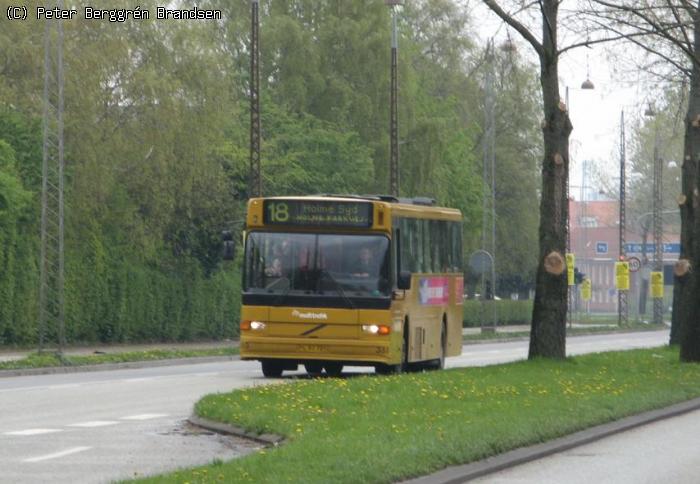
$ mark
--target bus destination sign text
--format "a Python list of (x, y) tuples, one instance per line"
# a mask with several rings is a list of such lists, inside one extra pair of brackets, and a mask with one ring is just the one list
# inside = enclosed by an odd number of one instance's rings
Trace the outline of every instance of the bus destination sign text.
[(270, 199), (264, 201), (264, 224), (323, 226), (352, 227), (365, 228), (372, 226), (372, 204), (367, 202), (329, 201), (285, 200)]

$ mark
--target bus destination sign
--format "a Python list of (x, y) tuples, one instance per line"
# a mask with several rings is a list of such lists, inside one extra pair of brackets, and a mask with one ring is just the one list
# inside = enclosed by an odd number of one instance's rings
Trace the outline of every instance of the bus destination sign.
[(323, 226), (351, 227), (366, 228), (371, 227), (373, 218), (372, 204), (368, 202), (341, 201), (286, 200), (269, 199), (264, 201), (263, 209), (264, 213), (263, 219), (265, 224), (296, 225)]

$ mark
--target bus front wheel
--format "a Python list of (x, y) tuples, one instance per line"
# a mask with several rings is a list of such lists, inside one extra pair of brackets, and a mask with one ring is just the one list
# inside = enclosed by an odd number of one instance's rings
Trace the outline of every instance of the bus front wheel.
[(408, 339), (408, 327), (407, 323), (404, 327), (402, 342), (401, 357), (401, 362), (398, 364), (379, 364), (375, 366), (375, 372), (382, 375), (395, 374), (399, 374), (409, 370), (408, 355), (408, 348), (409, 344)]
[(280, 378), (284, 369), (282, 362), (274, 360), (261, 360), (263, 375), (268, 378)]

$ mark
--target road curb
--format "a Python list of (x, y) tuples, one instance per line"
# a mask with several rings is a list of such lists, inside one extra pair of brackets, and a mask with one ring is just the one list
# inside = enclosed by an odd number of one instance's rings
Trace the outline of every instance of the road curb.
[(405, 484), (455, 484), (465, 482), (561, 452), (648, 424), (688, 413), (693, 411), (700, 410), (700, 398), (691, 400), (660, 409), (654, 410), (593, 427), (579, 432), (544, 443), (517, 449), (479, 461), (463, 465), (450, 467), (426, 476), (402, 482)]
[(252, 440), (263, 444), (270, 447), (275, 447), (283, 443), (284, 439), (283, 437), (275, 434), (264, 434), (260, 435), (249, 432), (247, 432), (242, 428), (223, 423), (213, 421), (193, 415), (187, 419), (189, 423), (197, 427), (214, 432), (240, 437)]
[(0, 378), (11, 377), (55, 374), (89, 372), (118, 370), (121, 369), (136, 369), (191, 364), (208, 363), (239, 360), (240, 356), (211, 356), (207, 357), (200, 357), (178, 358), (115, 363), (110, 363), (87, 365), (81, 365), (56, 367), (33, 368), (10, 370), (0, 370)]

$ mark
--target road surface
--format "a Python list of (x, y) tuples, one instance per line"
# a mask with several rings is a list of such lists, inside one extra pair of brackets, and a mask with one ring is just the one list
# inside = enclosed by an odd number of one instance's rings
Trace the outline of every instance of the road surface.
[[(205, 394), (270, 383), (262, 377), (258, 362), (230, 361), (226, 362), (98, 372), (0, 378), (0, 482), (15, 483), (96, 483), (152, 474), (208, 463), (215, 459), (225, 460), (254, 451), (259, 447), (247, 441), (198, 432), (183, 423), (191, 413), (194, 403)], [(567, 345), (568, 354), (657, 346), (668, 342), (668, 331), (569, 337)], [(447, 367), (486, 365), (526, 358), (528, 341), (466, 345), (462, 356), (448, 359)], [(368, 371), (360, 368), (350, 368), (351, 372)]]

